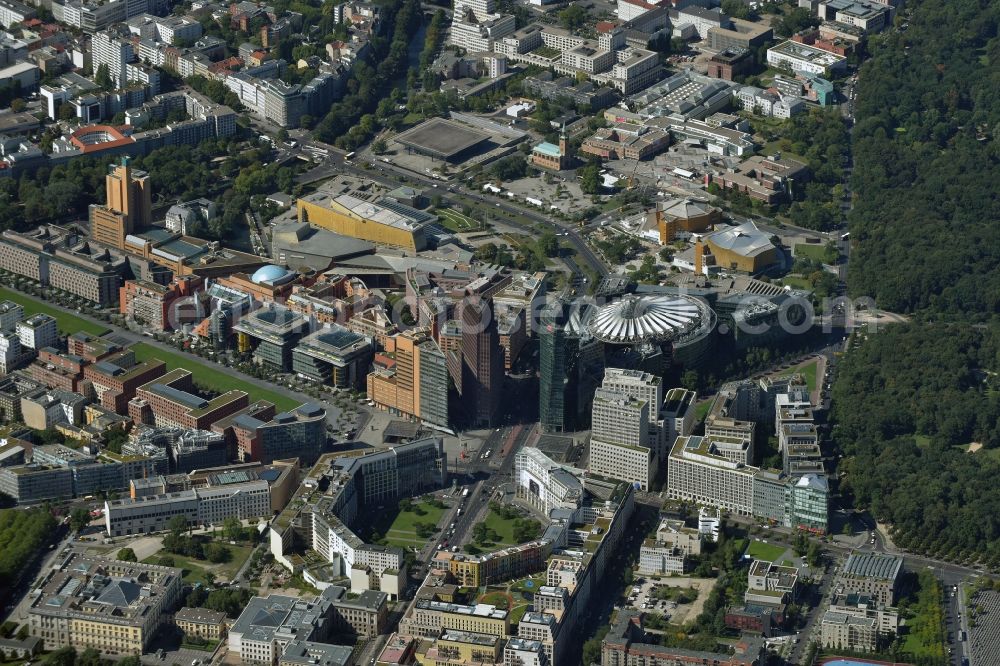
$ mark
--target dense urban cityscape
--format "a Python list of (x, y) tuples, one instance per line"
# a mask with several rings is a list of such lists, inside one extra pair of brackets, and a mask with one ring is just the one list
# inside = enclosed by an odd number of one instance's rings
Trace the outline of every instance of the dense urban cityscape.
[(1000, 217), (1000, 4), (980, 0), (7, 0), (0, 6), (0, 666), (738, 666), (1000, 666), (1000, 334), (1000, 248), (992, 223)]

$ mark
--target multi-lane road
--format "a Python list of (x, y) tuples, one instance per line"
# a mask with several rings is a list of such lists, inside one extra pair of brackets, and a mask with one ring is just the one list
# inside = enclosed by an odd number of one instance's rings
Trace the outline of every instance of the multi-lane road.
[[(411, 577), (422, 580), (437, 552), (457, 548), (471, 541), (471, 529), (485, 516), (494, 493), (501, 491), (511, 473), (515, 454), (531, 435), (531, 427), (512, 426), (495, 429), (485, 438), (477, 451), (472, 452), (466, 463), (460, 463), (453, 473), (459, 480), (457, 484), (445, 492), (451, 504), (438, 525), (443, 525), (442, 535), (431, 541), (417, 554), (416, 561), (410, 572)], [(385, 645), (388, 635), (383, 634), (370, 642), (362, 651), (357, 664), (372, 664)], [(397, 603), (390, 616), (389, 627), (394, 626), (417, 600)]]

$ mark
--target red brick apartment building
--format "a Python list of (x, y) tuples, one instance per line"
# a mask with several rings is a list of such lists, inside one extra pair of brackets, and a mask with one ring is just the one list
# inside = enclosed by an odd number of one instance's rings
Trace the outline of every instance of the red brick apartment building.
[(249, 406), (249, 397), (247, 393), (237, 390), (229, 391), (209, 400), (194, 394), (193, 374), (183, 369), (176, 369), (139, 387), (134, 398), (128, 404), (128, 414), (135, 422), (159, 426), (210, 430), (213, 424)]
[(135, 396), (138, 388), (154, 379), (163, 375), (166, 371), (166, 364), (162, 361), (154, 359), (136, 363), (133, 351), (125, 351), (88, 365), (84, 369), (84, 378), (92, 384), (96, 397), (102, 406), (119, 414), (127, 414), (129, 401)]

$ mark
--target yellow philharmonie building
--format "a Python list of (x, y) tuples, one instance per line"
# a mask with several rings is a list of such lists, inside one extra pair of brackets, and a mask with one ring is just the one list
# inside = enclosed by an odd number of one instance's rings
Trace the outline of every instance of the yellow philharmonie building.
[(425, 227), (437, 218), (422, 211), (400, 203), (388, 197), (363, 197), (356, 193), (330, 194), (322, 191), (297, 200), (299, 221), (343, 235), (383, 245), (398, 247), (415, 252), (426, 248)]

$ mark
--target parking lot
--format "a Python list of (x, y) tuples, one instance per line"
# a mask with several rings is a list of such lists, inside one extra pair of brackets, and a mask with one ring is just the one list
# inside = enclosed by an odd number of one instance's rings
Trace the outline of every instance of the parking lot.
[[(659, 580), (648, 578), (637, 578), (632, 586), (627, 591), (626, 607), (645, 612), (654, 612), (662, 615), (674, 624), (681, 624), (700, 614), (715, 582), (715, 579), (709, 579), (686, 577), (666, 577)], [(686, 588), (697, 590), (697, 596), (689, 603), (679, 603), (669, 600), (655, 598), (654, 592), (657, 587)]]

